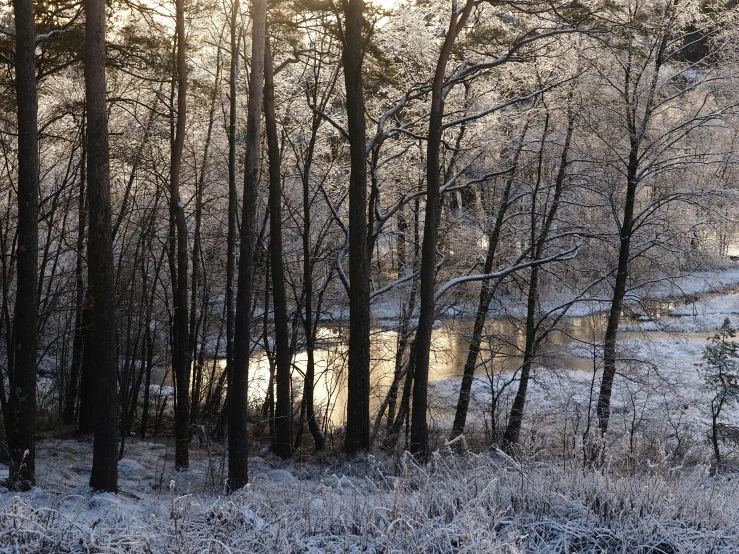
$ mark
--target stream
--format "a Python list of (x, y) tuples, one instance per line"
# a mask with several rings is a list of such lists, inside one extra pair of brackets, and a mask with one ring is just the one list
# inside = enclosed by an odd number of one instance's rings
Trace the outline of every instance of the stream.
[[(320, 329), (315, 355), (316, 369), (315, 399), (317, 411), (327, 416), (323, 422), (338, 426), (344, 423), (347, 398), (345, 367), (348, 351), (345, 332), (338, 326), (327, 326)], [(557, 329), (550, 333), (541, 348), (536, 366), (563, 370), (593, 372), (595, 360), (582, 356), (583, 346), (587, 351), (602, 343), (607, 314), (601, 312), (583, 316), (563, 318)], [(433, 333), (429, 381), (461, 379), (473, 323), (471, 319), (459, 318), (439, 321)], [(489, 319), (486, 326), (486, 335), (490, 339), (483, 343), (476, 374), (480, 376), (516, 371), (520, 366), (525, 337), (520, 328), (524, 326), (505, 319)], [(372, 330), (371, 343), (371, 411), (378, 409), (393, 379), (398, 333), (393, 329), (377, 328)], [(266, 353), (260, 350), (251, 357), (249, 396), (251, 402), (261, 403), (265, 397), (269, 378), (269, 361)], [(707, 332), (680, 333), (623, 331), (619, 333), (619, 340), (633, 338), (670, 339), (706, 343)], [(664, 300), (651, 302), (650, 311), (652, 321), (664, 322), (677, 321), (670, 313), (681, 301)], [(298, 351), (293, 358), (294, 393), (297, 398), (302, 395), (302, 377), (307, 361), (306, 351)], [(151, 381), (171, 385), (171, 379), (162, 368), (155, 368)], [(633, 327), (638, 321), (624, 314), (622, 321), (624, 327)], [(733, 293), (735, 288), (708, 295), (702, 295), (703, 299)], [(580, 356), (573, 355), (572, 343), (581, 343)], [(219, 369), (225, 369), (225, 359), (216, 359)], [(205, 375), (211, 371), (206, 366)]]

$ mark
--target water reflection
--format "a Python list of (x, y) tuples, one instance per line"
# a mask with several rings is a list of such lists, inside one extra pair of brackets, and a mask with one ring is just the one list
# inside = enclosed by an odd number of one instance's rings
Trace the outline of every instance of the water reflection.
[[(543, 341), (534, 367), (591, 372), (598, 368), (595, 353), (599, 351), (606, 322), (604, 313), (589, 316), (565, 318)], [(314, 398), (317, 411), (324, 415), (323, 425), (340, 426), (345, 422), (347, 398), (346, 369), (348, 354), (346, 328), (327, 326), (319, 330), (317, 347), (314, 352), (316, 380)], [(516, 371), (520, 367), (525, 339), (522, 329), (523, 323), (512, 318), (505, 320), (488, 320), (481, 351), (475, 373), (483, 378)], [(468, 351), (473, 322), (465, 319), (446, 321), (433, 330), (429, 380), (436, 381), (461, 378)], [(398, 333), (391, 329), (374, 329), (371, 336), (371, 410), (374, 414), (379, 408), (393, 380), (398, 342)], [(266, 397), (269, 380), (270, 362), (266, 352), (258, 351), (250, 359), (249, 400), (258, 406)], [(293, 360), (293, 393), (296, 401), (302, 397), (303, 378), (307, 363), (307, 354), (304, 350), (296, 353)], [(703, 334), (673, 334), (650, 332), (649, 336), (656, 339), (677, 337), (687, 340), (705, 341)], [(620, 333), (618, 338), (644, 337), (643, 333)], [(574, 355), (572, 345), (581, 343), (578, 356)], [(225, 370), (225, 360), (218, 360), (219, 369)], [(162, 379), (162, 372), (155, 379)]]
[[(319, 330), (317, 347), (314, 353), (316, 379), (314, 397), (317, 410), (324, 415), (324, 425), (341, 426), (345, 420), (347, 399), (346, 368), (348, 353), (346, 329), (328, 326)], [(525, 335), (519, 331), (520, 323), (506, 320), (491, 320), (487, 324), (476, 373), (483, 376), (515, 371), (520, 367)], [(433, 330), (429, 380), (434, 381), (461, 378), (468, 351), (472, 327), (472, 320), (447, 321)], [(562, 324), (560, 329), (551, 333), (543, 344), (537, 365), (574, 370), (593, 371), (593, 361), (573, 357), (568, 345), (575, 340), (590, 342), (598, 339), (601, 316), (583, 318), (571, 318)], [(377, 411), (394, 379), (398, 341), (398, 332), (391, 329), (373, 329), (371, 337), (371, 411)], [(249, 380), (249, 401), (257, 405), (264, 401), (269, 383), (270, 362), (266, 352), (259, 350), (250, 359)], [(302, 396), (303, 378), (307, 363), (307, 354), (305, 350), (295, 353), (293, 360), (293, 393), (296, 400)], [(153, 382), (161, 382), (165, 372), (161, 369), (153, 377)], [(225, 370), (225, 359), (219, 359), (216, 364), (221, 371)], [(171, 384), (170, 379), (165, 379), (165, 384)]]

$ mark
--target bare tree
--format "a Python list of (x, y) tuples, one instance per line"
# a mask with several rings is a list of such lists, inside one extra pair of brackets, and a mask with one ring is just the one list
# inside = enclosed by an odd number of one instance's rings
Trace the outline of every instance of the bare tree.
[(275, 434), (274, 445), (275, 453), (282, 458), (289, 458), (292, 453), (292, 418), (291, 395), (291, 351), (289, 341), (287, 306), (283, 260), (282, 235), (282, 189), (280, 165), (281, 158), (275, 113), (275, 94), (273, 61), (268, 37), (265, 46), (264, 75), (264, 102), (265, 124), (268, 148), (269, 172), (270, 253), (275, 332), (276, 396), (274, 423)]
[(420, 287), (420, 310), (415, 342), (415, 356), (410, 451), (421, 459), (425, 459), (428, 454), (427, 408), (428, 404), (427, 396), (430, 348), (433, 324), (435, 317), (435, 281), (440, 201), (440, 153), (442, 138), (442, 123), (444, 112), (444, 89), (447, 64), (451, 56), (456, 39), (465, 25), (475, 3), (474, 0), (467, 0), (463, 8), (456, 10), (456, 3), (453, 4), (447, 31), (437, 62), (431, 90), (432, 94), (427, 145), (426, 174), (426, 211), (421, 252)]
[(177, 261), (176, 274), (172, 276), (174, 303), (174, 322), (173, 367), (177, 392), (175, 415), (175, 466), (179, 469), (186, 469), (189, 465), (189, 443), (190, 439), (189, 420), (190, 362), (189, 357), (187, 292), (188, 288), (188, 268), (187, 227), (183, 204), (180, 193), (180, 178), (186, 123), (187, 104), (186, 99), (187, 87), (186, 44), (184, 14), (184, 0), (176, 0), (176, 59), (177, 93), (176, 132), (172, 145), (170, 176), (170, 216), (174, 222), (176, 230), (176, 257)]

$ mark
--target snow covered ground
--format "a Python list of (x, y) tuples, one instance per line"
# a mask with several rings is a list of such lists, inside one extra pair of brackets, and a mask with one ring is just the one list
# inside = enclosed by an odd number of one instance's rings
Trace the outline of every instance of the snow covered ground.
[[(704, 297), (672, 309), (668, 313), (669, 317), (654, 321), (643, 317), (644, 321), (623, 325), (622, 330), (645, 331), (665, 331), (675, 333), (711, 333), (721, 326), (724, 319), (729, 318), (735, 327), (739, 322), (739, 294), (730, 290), (738, 284), (734, 279), (739, 273), (739, 268), (729, 268), (721, 272), (712, 273), (706, 282), (716, 286), (707, 290), (723, 290), (724, 292), (714, 295), (708, 295)], [(701, 282), (692, 282), (692, 286), (685, 294), (696, 294), (703, 291), (697, 289)]]
[(731, 553), (739, 549), (739, 492), (732, 480), (710, 476), (706, 465), (666, 470), (659, 469), (631, 475), (609, 470), (602, 472), (540, 461), (515, 462), (497, 452), (479, 455), (435, 454), (429, 466), (419, 467), (406, 455), (392, 468), (371, 457), (348, 461), (316, 461), (273, 468), (267, 462), (252, 458), (252, 484), (230, 497), (213, 491), (208, 480), (208, 464), (201, 458), (189, 472), (176, 475), (162, 469), (164, 454), (162, 447), (139, 442), (121, 463), (121, 492), (117, 495), (92, 493), (84, 484), (87, 476), (81, 468), (90, 455), (89, 445), (72, 441), (41, 442), (42, 486), (22, 494), (0, 492), (0, 552), (25, 553), (266, 553), (423, 553), (704, 552)]

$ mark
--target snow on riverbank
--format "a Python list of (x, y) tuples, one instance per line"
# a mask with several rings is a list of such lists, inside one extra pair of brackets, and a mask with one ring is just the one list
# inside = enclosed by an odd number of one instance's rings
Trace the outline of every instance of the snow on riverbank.
[[(250, 457), (250, 487), (231, 496), (223, 493), (225, 453), (216, 446), (209, 451), (193, 444), (189, 471), (174, 473), (172, 450), (161, 444), (131, 440), (119, 465), (120, 491), (118, 495), (94, 493), (88, 485), (92, 446), (90, 440), (48, 439), (38, 443), (38, 487), (19, 495), (0, 487), (0, 553), (95, 552), (122, 553), (220, 553), (457, 552), (650, 551), (654, 552), (739, 552), (739, 490), (731, 479), (709, 475), (710, 450), (705, 437), (710, 424), (710, 393), (704, 389), (698, 369), (705, 342), (661, 337), (644, 337), (619, 340), (619, 355), (623, 360), (614, 388), (608, 457), (621, 461), (602, 471), (581, 469), (582, 436), (591, 422), (599, 376), (588, 371), (536, 368), (529, 388), (523, 443), (530, 457), (522, 465), (498, 454), (453, 456), (443, 448), (428, 466), (417, 467), (407, 455), (399, 459), (364, 457), (348, 460), (339, 455), (308, 458), (305, 463)], [(728, 316), (739, 324), (739, 293), (714, 296), (674, 309), (665, 324), (681, 331), (711, 333)], [(510, 380), (510, 374), (475, 378), (467, 431), (482, 434), (490, 426), (491, 392)], [(446, 438), (459, 390), (459, 378), (429, 383), (433, 428)], [(681, 290), (695, 294), (739, 284), (739, 266), (686, 280)], [(573, 342), (567, 348), (571, 356), (600, 363), (600, 348)], [(518, 382), (512, 381), (498, 401), (499, 415), (506, 413)], [(625, 459), (632, 460), (629, 471), (623, 471)], [(153, 394), (169, 394), (157, 386)], [(663, 297), (674, 296), (667, 287)]]
[[(625, 301), (627, 305), (635, 305), (645, 300), (675, 299), (685, 297), (692, 297), (725, 291), (739, 286), (739, 264), (728, 264), (724, 266), (709, 270), (696, 270), (690, 274), (672, 278), (659, 280), (653, 283), (630, 290), (627, 294)], [(577, 301), (567, 311), (567, 317), (582, 317), (610, 310), (610, 294), (600, 297), (587, 297)], [(493, 301), (491, 308), (491, 316), (512, 315), (525, 318), (526, 309), (524, 301), (507, 298), (502, 301)], [(542, 310), (556, 310), (573, 301), (573, 295), (555, 295), (542, 301)], [(469, 305), (456, 310), (452, 315), (467, 317), (474, 317), (476, 306)]]
[(739, 285), (739, 264), (733, 263), (715, 269), (705, 270), (698, 270), (690, 274), (667, 280), (662, 280), (648, 286), (642, 287), (643, 295), (652, 298), (674, 298), (686, 295), (697, 295), (721, 291)]
[[(619, 371), (615, 379), (611, 406), (610, 445), (614, 459), (623, 459), (624, 448), (637, 457), (655, 456), (657, 448), (666, 456), (685, 457), (708, 462), (711, 455), (706, 438), (711, 425), (710, 412), (711, 392), (705, 389), (699, 368), (706, 343), (678, 338), (649, 338), (648, 332), (644, 338), (629, 338), (618, 341)], [(592, 426), (600, 381), (600, 372), (539, 367), (532, 370), (532, 380), (528, 386), (524, 436), (530, 447), (546, 451), (573, 454), (583, 437), (589, 418)], [(519, 383), (508, 374), (493, 376), (478, 375), (473, 383), (468, 430), (488, 430), (490, 423), (493, 390), (500, 395), (496, 403), (498, 425), (504, 425)], [(433, 391), (431, 405), (440, 415), (433, 420), (441, 428), (450, 428), (459, 393), (459, 378), (429, 383)], [(602, 347), (579, 343), (570, 343), (569, 348), (572, 357), (592, 360), (595, 354), (594, 367), (600, 368), (602, 363)], [(739, 411), (727, 408), (725, 422), (739, 426)]]
[[(622, 330), (643, 331), (664, 331), (676, 333), (703, 333), (712, 334), (723, 322), (728, 317), (734, 326), (739, 325), (739, 293), (723, 293), (725, 294), (710, 295), (672, 309), (668, 313), (670, 317), (657, 320), (647, 320), (622, 326)], [(735, 272), (727, 270), (725, 274), (717, 276), (724, 285), (724, 290), (737, 285), (732, 280)], [(722, 289), (712, 289), (718, 292)]]

